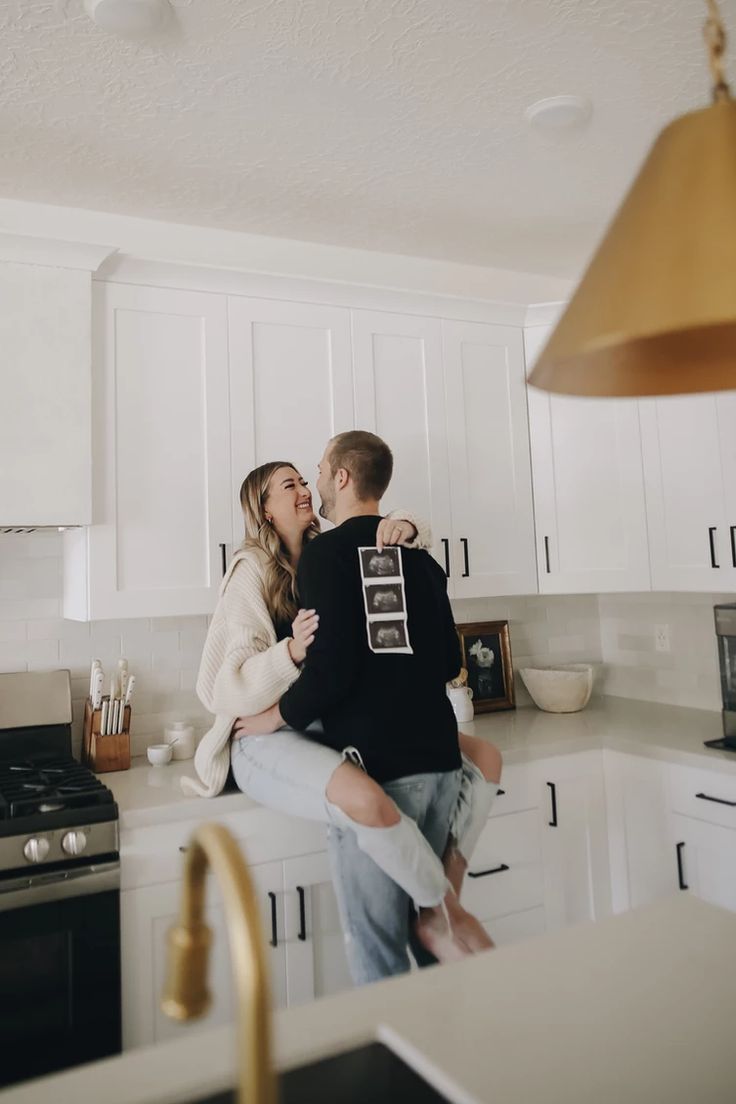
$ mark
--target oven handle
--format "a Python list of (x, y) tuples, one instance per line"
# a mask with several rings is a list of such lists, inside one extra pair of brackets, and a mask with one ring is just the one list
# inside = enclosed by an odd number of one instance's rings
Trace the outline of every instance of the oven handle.
[(71, 898), (117, 890), (120, 886), (120, 865), (118, 860), (44, 874), (40, 872), (16, 878), (0, 884), (0, 912), (49, 903)]

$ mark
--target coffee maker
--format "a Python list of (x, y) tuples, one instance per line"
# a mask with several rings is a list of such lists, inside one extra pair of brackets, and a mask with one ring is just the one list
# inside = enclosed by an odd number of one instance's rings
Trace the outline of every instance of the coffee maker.
[(723, 708), (722, 713), (724, 735), (722, 739), (705, 742), (707, 746), (736, 751), (736, 603), (714, 606), (715, 623), (718, 645)]

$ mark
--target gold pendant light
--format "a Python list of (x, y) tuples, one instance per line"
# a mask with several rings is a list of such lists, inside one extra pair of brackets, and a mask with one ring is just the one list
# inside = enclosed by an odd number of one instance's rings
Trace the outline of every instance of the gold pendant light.
[(723, 75), (724, 33), (715, 0), (708, 0), (709, 14), (705, 29), (714, 81), (712, 106), (677, 118), (660, 134), (531, 374), (530, 383), (547, 391), (586, 396), (643, 396), (736, 389), (736, 106)]

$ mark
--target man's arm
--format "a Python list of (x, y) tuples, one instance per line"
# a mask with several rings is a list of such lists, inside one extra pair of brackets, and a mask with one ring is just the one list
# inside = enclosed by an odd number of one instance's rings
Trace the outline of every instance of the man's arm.
[(298, 572), (298, 586), (302, 603), (319, 614), (319, 627), (314, 641), (309, 648), (300, 677), (280, 700), (279, 707), (282, 720), (296, 729), (304, 729), (313, 721), (327, 713), (351, 693), (358, 669), (361, 638), (365, 625), (355, 567), (346, 557), (358, 555), (355, 549), (342, 550), (329, 540), (317, 539), (304, 550)]

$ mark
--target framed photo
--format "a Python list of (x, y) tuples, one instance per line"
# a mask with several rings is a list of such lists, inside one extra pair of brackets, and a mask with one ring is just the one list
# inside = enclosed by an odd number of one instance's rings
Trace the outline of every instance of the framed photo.
[(508, 620), (493, 622), (469, 623), (456, 625), (460, 641), (464, 666), (468, 672), (468, 684), (473, 692), (473, 705), (477, 713), (515, 708), (514, 686)]

